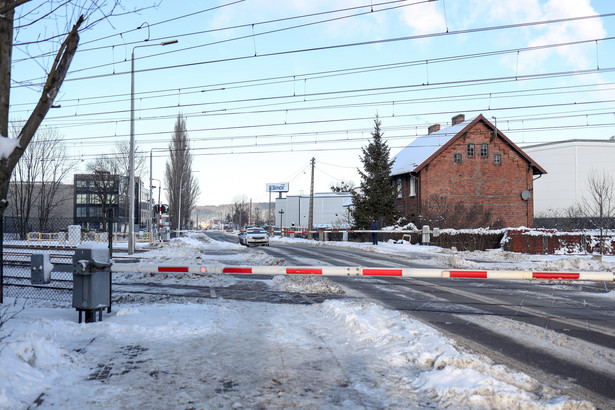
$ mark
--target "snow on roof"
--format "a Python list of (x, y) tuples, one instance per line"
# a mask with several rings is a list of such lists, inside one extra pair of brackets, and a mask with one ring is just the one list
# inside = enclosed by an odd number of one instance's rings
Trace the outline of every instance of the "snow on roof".
[[(314, 197), (316, 198), (337, 197), (342, 197), (342, 198), (351, 196), (351, 192), (323, 192), (321, 193), (314, 193)], [(311, 194), (287, 194), (286, 198), (296, 197), (305, 198), (309, 198)]]
[(479, 116), (475, 116), (460, 123), (448, 127), (427, 135), (417, 137), (404, 148), (394, 157), (395, 161), (392, 168), (391, 175), (398, 175), (411, 172), (421, 164), (455, 136), (471, 122)]

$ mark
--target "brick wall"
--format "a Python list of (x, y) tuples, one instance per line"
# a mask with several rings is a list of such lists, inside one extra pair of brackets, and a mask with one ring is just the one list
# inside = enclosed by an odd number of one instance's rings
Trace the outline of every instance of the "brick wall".
[[(575, 231), (537, 230), (531, 230), (517, 229), (507, 231), (507, 237), (503, 245), (503, 249), (508, 251), (533, 254), (573, 254), (586, 253), (591, 254), (600, 252), (600, 237), (596, 235), (587, 234), (583, 232)], [(615, 238), (613, 235), (605, 236), (602, 239), (603, 253), (607, 255), (611, 255), (615, 254)]]
[[(466, 133), (420, 171), (416, 198), (403, 197), (398, 203), (401, 211), (406, 215), (424, 212), (430, 198), (440, 197), (451, 203), (462, 203), (471, 208), (483, 207), (491, 212), (493, 221), (499, 220), (498, 225), (504, 227), (533, 226), (533, 200), (525, 201), (521, 199), (521, 191), (532, 190), (533, 184), (532, 170), (528, 163), (502, 139), (494, 136), (492, 132), (483, 122), (479, 121)], [(467, 148), (468, 144), (474, 144), (475, 150), (473, 157), (468, 156)], [(481, 156), (481, 144), (488, 144), (487, 156)], [(494, 164), (494, 154), (501, 154), (501, 165)], [(454, 154), (461, 154), (462, 163), (454, 163)], [(408, 183), (407, 178), (403, 178), (403, 183)]]

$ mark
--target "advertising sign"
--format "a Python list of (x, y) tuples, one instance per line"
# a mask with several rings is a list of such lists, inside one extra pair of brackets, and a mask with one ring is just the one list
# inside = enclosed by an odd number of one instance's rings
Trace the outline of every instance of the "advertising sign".
[(266, 184), (266, 190), (269, 192), (288, 192), (289, 190), (289, 183), (287, 182), (285, 183), (270, 183)]

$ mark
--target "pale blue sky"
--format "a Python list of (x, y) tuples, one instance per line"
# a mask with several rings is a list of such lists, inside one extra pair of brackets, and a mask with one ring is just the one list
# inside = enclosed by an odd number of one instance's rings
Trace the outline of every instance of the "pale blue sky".
[[(130, 57), (133, 46), (177, 39), (179, 44), (136, 48), (136, 143), (145, 156), (154, 148), (153, 178), (162, 180), (167, 147), (178, 112), (185, 115), (202, 193), (199, 204), (231, 203), (240, 194), (256, 202), (267, 201), (266, 182), (290, 182), (291, 194), (310, 192), (309, 159), (316, 157), (315, 190), (324, 193), (337, 178), (358, 182), (360, 148), (369, 142), (374, 116), (378, 113), (392, 156), (434, 122), (446, 126), (454, 114), (463, 113), (468, 117), (482, 113), (519, 145), (574, 138), (605, 139), (615, 135), (614, 68), (615, 16), (536, 25), (525, 24), (549, 20), (615, 13), (615, 3), (609, 0), (518, 0), (445, 0), (431, 1), (321, 0), (163, 1), (159, 8), (105, 22), (83, 33), (80, 48), (56, 103), (62, 106), (50, 112), (43, 125), (58, 128), (73, 156), (88, 160), (99, 154), (111, 152), (116, 141), (129, 139), (130, 97)], [(16, 87), (12, 91), (11, 120), (25, 120), (29, 106), (38, 100), (36, 87)], [(20, 81), (42, 78), (42, 70), (16, 50), (13, 80)], [(582, 44), (527, 50), (532, 47), (578, 42)], [(295, 16), (307, 17), (268, 23), (264, 22)], [(22, 31), (18, 40), (37, 33)], [(229, 4), (200, 14), (196, 12)]]

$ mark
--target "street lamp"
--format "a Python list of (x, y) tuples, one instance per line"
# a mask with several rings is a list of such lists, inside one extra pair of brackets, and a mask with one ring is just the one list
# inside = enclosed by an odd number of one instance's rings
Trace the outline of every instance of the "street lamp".
[(134, 137), (134, 61), (135, 49), (140, 47), (161, 46), (178, 43), (178, 39), (164, 42), (139, 45), (133, 47), (131, 57), (131, 99), (130, 122), (130, 141), (129, 164), (129, 226), (128, 249), (128, 254), (133, 254), (135, 249), (134, 236), (135, 203), (135, 188), (134, 149), (135, 144)]

